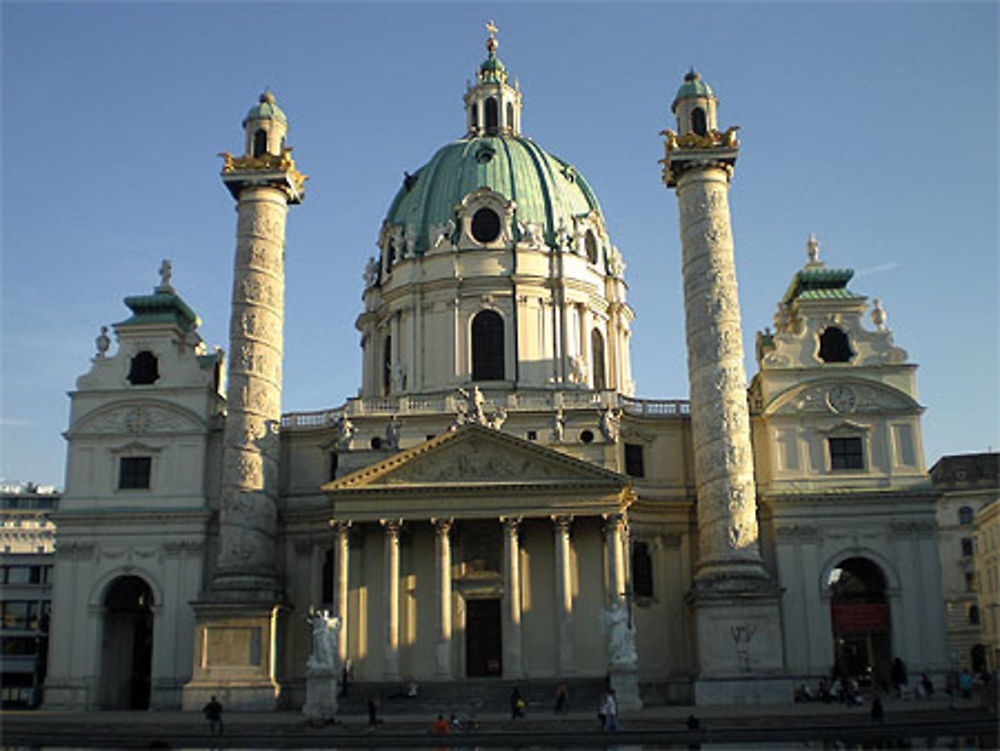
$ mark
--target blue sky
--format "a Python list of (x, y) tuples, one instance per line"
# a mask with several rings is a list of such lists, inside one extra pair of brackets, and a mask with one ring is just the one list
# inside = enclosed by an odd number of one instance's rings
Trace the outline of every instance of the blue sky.
[(292, 119), (289, 140), (309, 181), (307, 201), (291, 211), (287, 244), (285, 412), (330, 408), (357, 392), (360, 376), (359, 338), (352, 323), (361, 309), (361, 272), (400, 180), (464, 130), (462, 92), (485, 53), (483, 22), (492, 17), (499, 28), (499, 54), (524, 89), (523, 131), (548, 150), (576, 165), (598, 194), (612, 239), (624, 254), (635, 320), (632, 355), (639, 396), (684, 399), (687, 394), (676, 199), (659, 181), (660, 130), (672, 124), (669, 105), (687, 67), (697, 66), (720, 99), (720, 125), (741, 124), (742, 148), (731, 195), (745, 342), (767, 324), (792, 274), (805, 262), (805, 237), (815, 231), (828, 264), (856, 269), (853, 290), (882, 300), (896, 341), (918, 363), (926, 458), (998, 447), (998, 196), (997, 5), (993, 3), (502, 4), (192, 3), (3, 3), (2, 8), (2, 461), (0, 477), (62, 485), (69, 390), (89, 365), (99, 327), (128, 317), (121, 298), (152, 289), (162, 257), (174, 260), (174, 286), (203, 319), (201, 334), (210, 345), (225, 345), (235, 225), (231, 199), (218, 178), (217, 152), (241, 148), (240, 120), (266, 85)]

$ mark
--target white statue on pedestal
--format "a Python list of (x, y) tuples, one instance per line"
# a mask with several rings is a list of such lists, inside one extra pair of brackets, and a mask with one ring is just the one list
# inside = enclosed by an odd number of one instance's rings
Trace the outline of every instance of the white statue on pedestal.
[(339, 633), (342, 625), (339, 618), (331, 615), (328, 610), (311, 610), (307, 620), (312, 625), (311, 650), (307, 661), (306, 682), (306, 701), (302, 711), (312, 722), (333, 722), (337, 710), (338, 680), (338, 649)]
[(608, 635), (608, 644), (609, 662), (611, 667), (629, 667), (634, 668), (637, 664), (637, 656), (635, 644), (635, 629), (628, 622), (628, 614), (625, 606), (620, 600), (616, 599), (611, 605), (602, 612), (602, 622)]
[(338, 637), (341, 626), (340, 619), (335, 616), (331, 616), (328, 610), (313, 610), (309, 619), (312, 625), (312, 635), (311, 650), (307, 665), (307, 670), (337, 670), (337, 653)]

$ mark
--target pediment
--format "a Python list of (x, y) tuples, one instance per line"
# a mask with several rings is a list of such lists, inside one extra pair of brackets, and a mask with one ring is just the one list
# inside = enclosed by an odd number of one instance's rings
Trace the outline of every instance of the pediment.
[(71, 427), (72, 434), (129, 434), (133, 435), (198, 431), (203, 431), (207, 428), (204, 422), (188, 410), (166, 402), (148, 400), (129, 402), (116, 402), (88, 413), (77, 420)]
[(897, 389), (881, 383), (854, 378), (838, 379), (825, 379), (797, 385), (774, 398), (766, 408), (765, 413), (787, 415), (808, 413), (848, 415), (858, 413), (919, 413), (923, 408), (908, 395)]
[(380, 462), (324, 485), (323, 490), (329, 492), (430, 487), (485, 487), (537, 485), (582, 485), (590, 487), (621, 488), (628, 484), (628, 479), (617, 473), (507, 434), (471, 423), (432, 439)]

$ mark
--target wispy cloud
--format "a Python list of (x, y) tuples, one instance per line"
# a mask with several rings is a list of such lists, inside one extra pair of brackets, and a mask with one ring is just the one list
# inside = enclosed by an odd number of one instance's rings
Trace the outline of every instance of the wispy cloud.
[(894, 270), (902, 266), (897, 261), (883, 264), (860, 270), (855, 272), (855, 278), (872, 275)]
[(0, 417), (0, 427), (29, 427), (35, 425), (34, 421), (27, 420), (16, 418), (12, 418)]

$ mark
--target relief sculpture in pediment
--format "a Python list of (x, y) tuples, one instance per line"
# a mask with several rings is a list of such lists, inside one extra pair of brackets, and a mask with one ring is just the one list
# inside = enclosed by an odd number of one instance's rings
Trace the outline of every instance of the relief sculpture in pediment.
[(386, 476), (384, 481), (388, 484), (442, 482), (551, 479), (555, 474), (552, 467), (526, 456), (518, 456), (481, 442), (469, 442), (443, 455), (422, 457)]

